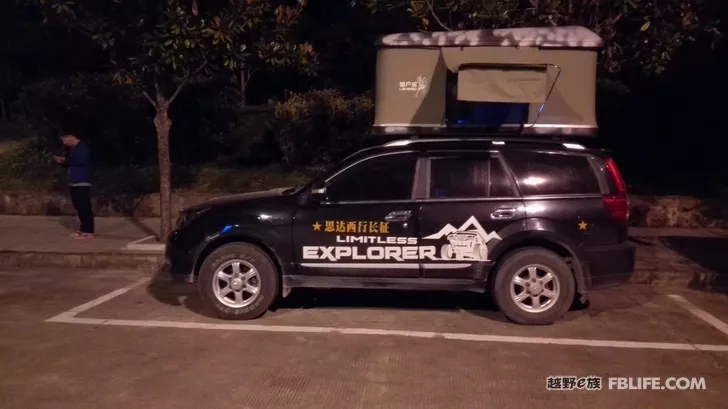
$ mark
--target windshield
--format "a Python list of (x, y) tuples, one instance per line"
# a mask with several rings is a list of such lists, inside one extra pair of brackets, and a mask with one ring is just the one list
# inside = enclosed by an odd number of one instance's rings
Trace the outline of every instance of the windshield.
[(315, 184), (323, 182), (347, 167), (360, 160), (369, 152), (371, 148), (367, 148), (359, 151), (347, 157), (338, 163), (325, 167), (323, 166), (311, 169), (308, 173), (312, 175), (311, 179), (308, 183), (290, 188), (283, 192), (283, 194), (293, 194), (298, 192), (302, 189), (311, 187)]
[(332, 175), (336, 173), (346, 165), (342, 162), (328, 167), (317, 167), (308, 169), (306, 173), (310, 176), (309, 181), (304, 184), (298, 185), (285, 190), (281, 193), (285, 195), (294, 194), (299, 192), (303, 189), (308, 188), (317, 183), (325, 180)]

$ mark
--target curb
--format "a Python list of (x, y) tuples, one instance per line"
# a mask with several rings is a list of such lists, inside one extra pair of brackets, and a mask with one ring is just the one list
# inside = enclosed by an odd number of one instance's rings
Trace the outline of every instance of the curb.
[(728, 294), (728, 281), (725, 276), (714, 272), (702, 272), (700, 273), (695, 273), (691, 281), (687, 285), (688, 288), (703, 291), (719, 292)]
[(691, 275), (672, 273), (664, 273), (660, 274), (650, 270), (642, 269), (636, 269), (633, 278), (628, 282), (631, 284), (646, 285), (651, 287), (666, 288), (678, 288), (691, 289), (703, 291), (722, 291), (726, 289), (720, 282), (720, 278), (716, 273), (696, 272)]
[(94, 269), (124, 269), (147, 270), (158, 270), (164, 263), (164, 256), (160, 254), (118, 253), (69, 253), (47, 252), (32, 252), (0, 251), (0, 268), (31, 268), (48, 267)]

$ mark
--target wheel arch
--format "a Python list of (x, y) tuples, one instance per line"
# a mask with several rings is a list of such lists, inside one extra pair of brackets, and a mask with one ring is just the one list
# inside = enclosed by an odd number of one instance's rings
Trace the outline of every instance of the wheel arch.
[(267, 254), (274, 264), (278, 274), (282, 276), (283, 270), (281, 260), (275, 252), (261, 240), (252, 236), (241, 234), (234, 234), (222, 236), (206, 242), (197, 253), (192, 270), (193, 278), (199, 276), (200, 269), (205, 259), (215, 250), (227, 244), (234, 243), (243, 243), (255, 246)]
[(539, 235), (526, 237), (510, 244), (498, 254), (487, 278), (488, 288), (492, 291), (492, 286), (495, 280), (492, 279), (506, 259), (515, 252), (527, 248), (542, 248), (553, 252), (566, 260), (574, 276), (576, 284), (576, 293), (584, 300), (588, 291), (589, 285), (589, 278), (585, 271), (575, 250), (570, 246), (562, 241), (552, 237)]

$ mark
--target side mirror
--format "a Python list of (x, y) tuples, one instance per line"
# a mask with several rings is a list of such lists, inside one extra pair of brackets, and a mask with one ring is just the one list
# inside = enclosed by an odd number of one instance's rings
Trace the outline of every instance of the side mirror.
[(310, 191), (309, 200), (315, 203), (319, 203), (326, 198), (327, 189), (323, 182), (318, 182), (312, 186)]

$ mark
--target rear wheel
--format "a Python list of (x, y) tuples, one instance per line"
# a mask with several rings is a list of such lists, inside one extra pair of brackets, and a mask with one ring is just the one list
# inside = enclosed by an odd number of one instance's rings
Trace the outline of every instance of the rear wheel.
[(496, 302), (502, 313), (509, 319), (519, 324), (536, 325), (547, 325), (558, 321), (568, 310), (575, 296), (575, 281), (571, 270), (568, 265), (561, 257), (550, 251), (538, 248), (526, 248), (518, 251), (508, 256), (496, 273), (493, 290)]
[(278, 273), (274, 264), (265, 252), (255, 246), (243, 243), (231, 243), (221, 246), (210, 253), (201, 266), (199, 282), (201, 295), (205, 305), (211, 308), (217, 316), (224, 319), (247, 320), (256, 318), (264, 314), (274, 301), (278, 290)]

